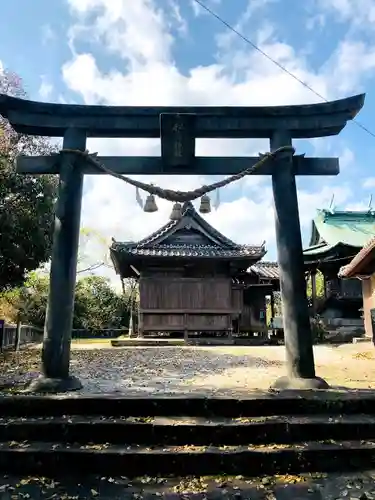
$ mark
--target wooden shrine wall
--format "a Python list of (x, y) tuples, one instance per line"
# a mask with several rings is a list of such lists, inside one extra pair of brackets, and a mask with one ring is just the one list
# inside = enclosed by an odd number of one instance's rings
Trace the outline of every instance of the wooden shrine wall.
[[(266, 321), (266, 300), (265, 291), (261, 288), (254, 287), (244, 291), (244, 301), (239, 320), (239, 330), (243, 332), (253, 332), (262, 331), (267, 328)], [(261, 311), (263, 311), (263, 318), (261, 318)]]
[(140, 330), (144, 332), (151, 331), (219, 331), (228, 330), (231, 326), (231, 316), (234, 311), (234, 301), (238, 303), (239, 298), (233, 299), (231, 279), (219, 277), (215, 278), (194, 278), (158, 277), (141, 277), (139, 281), (140, 307)]

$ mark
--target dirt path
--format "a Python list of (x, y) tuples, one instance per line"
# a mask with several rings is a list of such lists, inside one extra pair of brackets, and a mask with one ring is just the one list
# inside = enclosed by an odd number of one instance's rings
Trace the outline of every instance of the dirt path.
[[(252, 389), (267, 389), (275, 379), (285, 373), (285, 348), (281, 346), (239, 347), (140, 347), (111, 348), (106, 344), (85, 344), (79, 343), (72, 346), (71, 371), (82, 380), (84, 387), (81, 392), (97, 393), (106, 392), (143, 395), (156, 394), (167, 394), (222, 395), (243, 397)], [(350, 344), (337, 347), (318, 345), (314, 349), (317, 374), (327, 380), (330, 385), (364, 389), (375, 388), (375, 350), (372, 346), (360, 344)], [(41, 349), (36, 348), (17, 355), (9, 355), (3, 370), (5, 380), (23, 380), (37, 376)]]

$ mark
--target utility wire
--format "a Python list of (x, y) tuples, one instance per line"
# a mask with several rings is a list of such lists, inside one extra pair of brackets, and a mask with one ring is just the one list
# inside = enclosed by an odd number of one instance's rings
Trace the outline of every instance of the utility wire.
[[(329, 102), (329, 100), (323, 96), (314, 89), (309, 85), (294, 74), (264, 51), (252, 41), (240, 32), (216, 13), (210, 8), (206, 5), (200, 0), (194, 0), (196, 4), (197, 4), (202, 8), (208, 13), (215, 18), (228, 29), (234, 33), (253, 48), (255, 50), (261, 54), (275, 65), (280, 69), (302, 85), (310, 91), (319, 98), (326, 102)], [(358, 120), (354, 119), (352, 121), (360, 128), (370, 135), (375, 139), (375, 133), (362, 124)]]

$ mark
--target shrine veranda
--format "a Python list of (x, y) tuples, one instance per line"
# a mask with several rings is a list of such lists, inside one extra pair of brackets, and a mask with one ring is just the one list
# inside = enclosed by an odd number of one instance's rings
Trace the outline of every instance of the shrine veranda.
[(336, 135), (344, 128), (348, 120), (353, 119), (363, 106), (364, 94), (321, 104), (263, 107), (121, 107), (52, 104), (35, 102), (0, 95), (0, 112), (19, 133), (52, 137), (63, 137), (63, 150), (59, 156), (34, 157), (20, 156), (17, 162), (18, 173), (39, 175), (51, 173), (58, 174), (60, 178), (51, 266), (50, 291), (42, 357), (43, 375), (32, 384), (31, 390), (67, 391), (79, 389), (82, 383), (70, 374), (70, 347), (81, 208), (83, 179), (85, 174), (104, 174), (100, 169), (96, 169), (84, 154), (87, 137), (161, 138), (161, 157), (97, 157), (98, 161), (115, 174), (174, 175), (230, 175), (237, 174), (259, 163), (259, 158), (195, 157), (195, 138), (266, 138), (270, 140), (270, 151), (276, 154), (253, 172), (254, 175), (271, 175), (274, 200), (276, 236), (287, 360), (287, 375), (274, 381), (274, 388), (306, 389), (326, 388), (328, 383), (316, 376), (315, 370), (304, 273), (304, 267), (295, 175), (336, 175), (340, 172), (338, 158), (307, 158), (303, 155), (295, 155), (291, 145), (294, 138), (310, 138)]

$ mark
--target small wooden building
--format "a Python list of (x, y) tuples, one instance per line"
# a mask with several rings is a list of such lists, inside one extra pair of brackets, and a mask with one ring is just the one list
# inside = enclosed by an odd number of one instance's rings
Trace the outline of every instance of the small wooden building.
[(275, 317), (274, 298), (274, 293), (280, 290), (279, 273), (278, 263), (274, 262), (261, 261), (251, 266), (245, 273), (240, 273), (234, 278), (234, 282), (242, 285), (243, 289), (243, 307), (239, 318), (237, 330), (240, 333), (259, 333), (266, 334), (268, 331), (266, 312), (267, 306), (267, 298), (269, 296), (271, 313), (271, 318)]
[(342, 267), (339, 272), (339, 278), (344, 280), (349, 279), (357, 279), (358, 283), (362, 285), (363, 305), (363, 313), (365, 328), (365, 336), (375, 342), (375, 332), (373, 327), (373, 323), (375, 319), (375, 315), (371, 316), (371, 311), (375, 311), (375, 238), (371, 238), (369, 241), (348, 264)]
[(244, 274), (266, 254), (265, 245), (239, 245), (224, 236), (204, 220), (194, 208), (192, 203), (188, 202), (182, 207), (182, 217), (178, 220), (169, 222), (153, 234), (138, 242), (113, 242), (110, 251), (116, 272), (123, 278), (134, 277), (139, 280), (139, 335), (148, 335), (158, 333), (166, 333), (188, 337), (189, 333), (216, 334), (230, 334), (233, 330), (234, 321), (239, 318), (243, 309), (244, 293), (244, 285), (234, 278)]
[[(328, 320), (354, 320), (360, 323), (362, 302), (362, 290), (360, 282), (355, 279), (342, 280), (338, 275), (340, 268), (349, 263), (358, 252), (375, 233), (375, 213), (371, 211), (362, 212), (356, 211), (319, 210), (317, 215), (312, 224), (310, 246), (304, 250), (304, 257), (306, 272), (311, 275), (312, 282), (313, 310)], [(318, 305), (315, 295), (315, 277), (318, 270), (324, 275), (324, 296)]]

